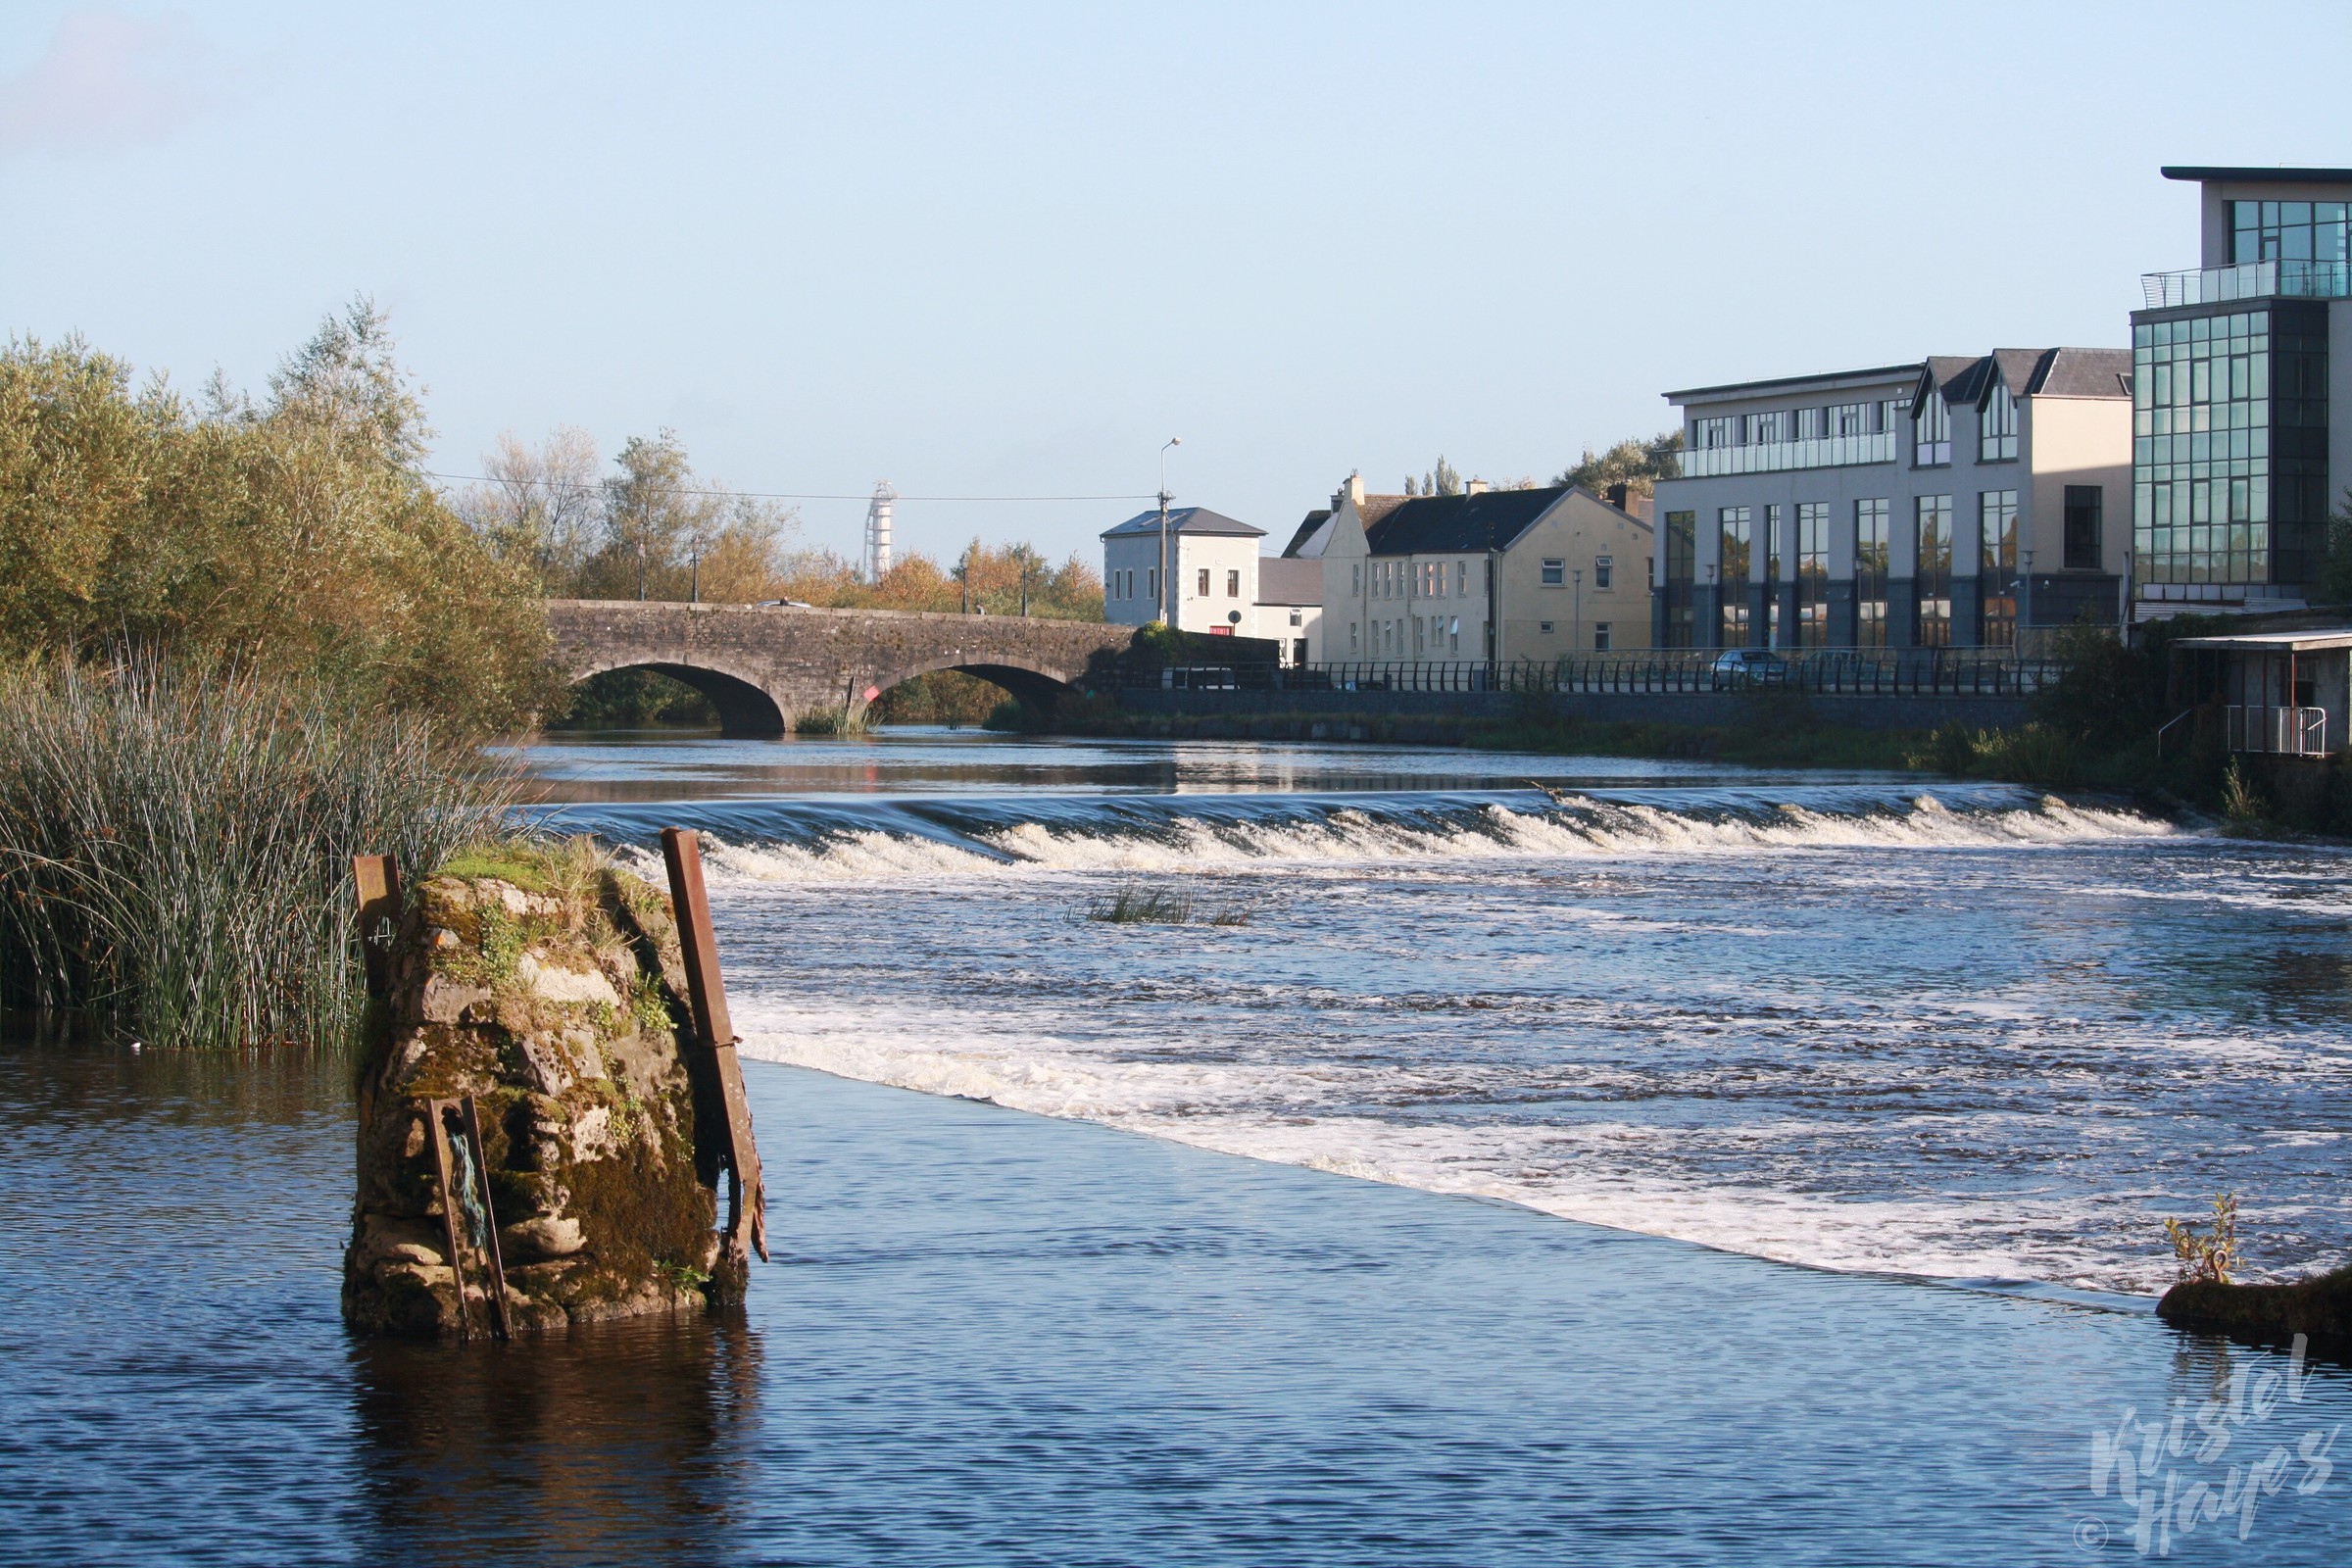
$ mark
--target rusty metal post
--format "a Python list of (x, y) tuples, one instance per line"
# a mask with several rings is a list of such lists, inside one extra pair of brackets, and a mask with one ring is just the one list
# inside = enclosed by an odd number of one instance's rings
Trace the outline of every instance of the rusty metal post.
[(466, 1094), (460, 1103), (462, 1122), (470, 1151), (477, 1181), (487, 1242), (488, 1289), (493, 1310), (494, 1325), (500, 1340), (511, 1339), (512, 1331), (507, 1300), (502, 1252), (490, 1185), (490, 1168), (482, 1139), (475, 1097)]
[(662, 836), (689, 987), (694, 1029), (704, 1049), (694, 1054), (715, 1088), (725, 1120), (725, 1149), (731, 1183), (726, 1246), (738, 1258), (755, 1250), (763, 1262), (768, 1258), (765, 1235), (763, 1182), (719, 966), (696, 833), (675, 827), (662, 829)]
[(444, 1215), (446, 1259), (451, 1272), (458, 1318), (458, 1333), (462, 1343), (471, 1337), (460, 1245), (459, 1200), (452, 1178), (452, 1166), (444, 1114), (455, 1102), (441, 1098), (424, 1102)]
[(368, 996), (378, 1000), (388, 999), (391, 981), (390, 967), (391, 948), (403, 914), (403, 891), (396, 861), (390, 856), (368, 855), (354, 857), (353, 863), (358, 905), (358, 919)]

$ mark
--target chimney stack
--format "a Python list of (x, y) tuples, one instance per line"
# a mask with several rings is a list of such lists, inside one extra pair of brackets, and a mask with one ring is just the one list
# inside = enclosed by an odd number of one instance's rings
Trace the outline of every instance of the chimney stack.
[(1652, 520), (1654, 498), (1633, 492), (1629, 484), (1619, 483), (1608, 487), (1604, 495), (1609, 504), (1637, 518), (1645, 521)]
[(1469, 495), (1477, 495), (1487, 493), (1491, 488), (1490, 484), (1482, 478), (1472, 478), (1465, 483), (1465, 493)]

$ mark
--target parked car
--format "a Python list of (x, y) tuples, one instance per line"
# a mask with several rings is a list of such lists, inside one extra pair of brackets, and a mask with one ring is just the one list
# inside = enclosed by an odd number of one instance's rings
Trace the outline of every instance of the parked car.
[(1787, 684), (1790, 668), (1787, 660), (1769, 650), (1755, 649), (1737, 649), (1724, 651), (1710, 665), (1710, 686), (1716, 690)]

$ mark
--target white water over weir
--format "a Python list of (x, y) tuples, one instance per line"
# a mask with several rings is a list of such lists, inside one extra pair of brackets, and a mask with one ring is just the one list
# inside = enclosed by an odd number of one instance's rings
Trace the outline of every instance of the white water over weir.
[[(2231, 1187), (2245, 1203), (2253, 1272), (2300, 1270), (2352, 1256), (2352, 1209), (2339, 1183), (2352, 1054), (2339, 1024), (2352, 985), (2352, 906), (2341, 853), (2236, 844), (2118, 802), (1985, 785), (1766, 783), (1727, 774), (1690, 785), (1141, 794), (1018, 791), (806, 797), (665, 807), (703, 828), (748, 1054), (1399, 1185), (1510, 1200), (1548, 1212), (1808, 1265), (2009, 1286), (2152, 1295), (2171, 1278), (2160, 1223)], [(1114, 924), (1087, 917), (1113, 889), (1175, 887), (1246, 924)], [(576, 820), (627, 845), (652, 818), (631, 808), (578, 808)]]

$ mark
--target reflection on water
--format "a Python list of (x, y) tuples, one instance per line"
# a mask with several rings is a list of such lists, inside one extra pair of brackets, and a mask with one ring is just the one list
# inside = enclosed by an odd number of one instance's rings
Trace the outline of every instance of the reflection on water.
[(1451, 751), (1422, 747), (1254, 742), (1121, 740), (1074, 741), (906, 725), (855, 738), (725, 739), (698, 732), (584, 732), (549, 736), (501, 751), (525, 764), (539, 798), (548, 802), (615, 803), (838, 794), (1117, 793), (1188, 794), (1232, 792), (1480, 790), (1520, 786), (1532, 777), (1555, 785), (1804, 778), (1816, 783), (1883, 775), (1749, 769), (1688, 761)]
[[(549, 1340), (451, 1345), (357, 1341), (349, 1351), (360, 1471), (379, 1548), (390, 1558), (428, 1560), (441, 1553), (458, 1519), (471, 1550), (518, 1550), (589, 1561), (710, 1560), (728, 1555), (727, 1534), (739, 1521), (746, 1467), (729, 1453), (756, 1423), (760, 1378), (760, 1336), (738, 1318), (609, 1325)], [(510, 1506), (515, 1496), (531, 1499), (527, 1511)]]

